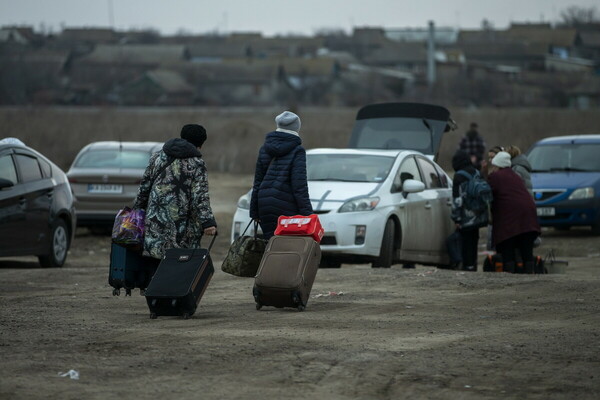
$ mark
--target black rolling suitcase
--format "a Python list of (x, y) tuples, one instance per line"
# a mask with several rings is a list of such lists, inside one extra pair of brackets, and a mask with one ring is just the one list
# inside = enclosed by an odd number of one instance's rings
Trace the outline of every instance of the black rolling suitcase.
[(214, 267), (209, 253), (215, 240), (215, 235), (207, 249), (168, 249), (145, 292), (146, 299), (150, 312), (150, 318), (154, 319), (158, 316), (181, 316), (186, 319), (193, 315), (202, 296), (214, 273)]
[(113, 288), (113, 295), (116, 296), (120, 295), (120, 289), (126, 289), (126, 296), (131, 296), (131, 289), (139, 288), (142, 295), (150, 280), (158, 263), (158, 260), (150, 257), (142, 256), (139, 251), (132, 250), (112, 242), (111, 247), (109, 274), (108, 282)]

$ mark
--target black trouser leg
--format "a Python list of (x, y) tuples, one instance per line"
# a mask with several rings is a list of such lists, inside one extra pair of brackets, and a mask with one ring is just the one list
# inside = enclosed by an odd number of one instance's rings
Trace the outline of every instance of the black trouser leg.
[(516, 238), (516, 246), (519, 250), (523, 262), (525, 273), (531, 274), (534, 273), (534, 263), (533, 248), (535, 240), (537, 236), (537, 232), (528, 232), (518, 235)]
[(467, 268), (471, 271), (477, 271), (477, 255), (479, 235), (479, 229), (471, 229), (469, 230), (461, 230), (462, 242), (463, 269)]
[(503, 266), (505, 272), (515, 273), (515, 237), (512, 237), (496, 244), (497, 252), (501, 254), (502, 258)]

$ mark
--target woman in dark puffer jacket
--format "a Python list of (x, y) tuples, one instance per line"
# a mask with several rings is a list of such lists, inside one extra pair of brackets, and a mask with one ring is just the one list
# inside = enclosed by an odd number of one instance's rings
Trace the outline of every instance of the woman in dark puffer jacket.
[(298, 134), (301, 124), (299, 117), (292, 112), (286, 111), (276, 117), (277, 129), (267, 134), (264, 145), (260, 149), (256, 165), (255, 175), (250, 206), (250, 217), (260, 223), (265, 238), (269, 239), (274, 233), (277, 223), (278, 217), (282, 215), (308, 215), (313, 213), (308, 191), (306, 168), (306, 156), (305, 149), (301, 146), (302, 142)]

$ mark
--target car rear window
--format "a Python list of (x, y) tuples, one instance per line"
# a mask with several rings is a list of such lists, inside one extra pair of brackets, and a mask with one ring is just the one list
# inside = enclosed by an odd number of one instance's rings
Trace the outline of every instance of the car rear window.
[(346, 154), (313, 154), (307, 156), (307, 176), (309, 181), (330, 181), (367, 182), (380, 182), (386, 179), (394, 162), (395, 157), (385, 156)]
[(569, 143), (565, 144), (560, 144), (542, 145), (534, 147), (527, 156), (534, 172), (572, 171), (595, 172), (600, 172), (600, 157), (597, 156), (600, 154), (600, 144), (574, 144)]
[(99, 169), (106, 168), (121, 168), (144, 169), (146, 168), (151, 154), (149, 152), (145, 151), (123, 150), (121, 151), (117, 150), (90, 150), (83, 154), (76, 162), (75, 167), (82, 168), (95, 168)]

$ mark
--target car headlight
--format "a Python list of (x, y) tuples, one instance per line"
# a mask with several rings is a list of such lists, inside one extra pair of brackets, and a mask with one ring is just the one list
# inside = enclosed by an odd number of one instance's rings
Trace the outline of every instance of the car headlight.
[(350, 200), (343, 204), (338, 211), (339, 213), (348, 212), (371, 211), (376, 207), (380, 200), (380, 197), (364, 197)]
[(579, 188), (574, 191), (568, 198), (568, 200), (579, 200), (584, 199), (593, 198), (595, 194), (594, 189), (593, 187), (586, 187), (584, 188)]
[(237, 203), (237, 207), (243, 209), (249, 209), (250, 207), (250, 194), (248, 193), (243, 195), (239, 198), (239, 199)]

